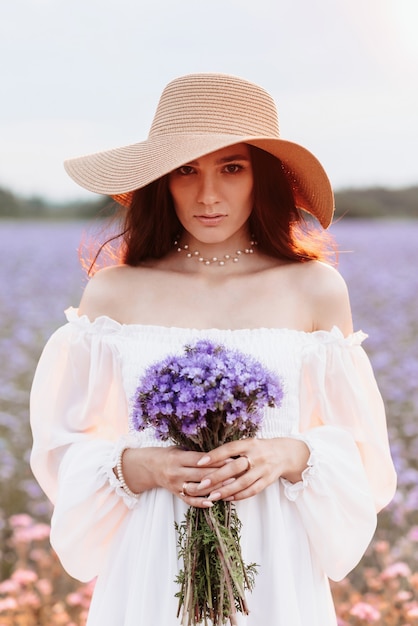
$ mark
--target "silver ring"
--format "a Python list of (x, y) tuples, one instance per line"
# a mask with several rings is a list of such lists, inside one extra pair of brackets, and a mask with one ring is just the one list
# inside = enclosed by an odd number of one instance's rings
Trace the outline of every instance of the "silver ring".
[(188, 495), (186, 487), (187, 486), (187, 482), (184, 482), (182, 486), (182, 488), (179, 495), (182, 497), (186, 497)]
[(255, 467), (254, 463), (253, 463), (248, 455), (242, 454), (244, 455), (239, 455), (242, 457), (247, 459), (248, 465), (246, 472), (254, 468)]

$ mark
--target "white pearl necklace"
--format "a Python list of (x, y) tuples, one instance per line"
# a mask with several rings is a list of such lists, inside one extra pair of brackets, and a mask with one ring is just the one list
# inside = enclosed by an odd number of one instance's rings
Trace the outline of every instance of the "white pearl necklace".
[(257, 241), (250, 241), (250, 247), (240, 250), (236, 250), (234, 254), (226, 254), (221, 257), (210, 257), (212, 258), (203, 257), (198, 250), (191, 251), (188, 244), (180, 246), (178, 241), (175, 241), (174, 244), (178, 253), (186, 252), (186, 257), (191, 259), (194, 258), (201, 263), (208, 266), (214, 264), (221, 266), (223, 266), (229, 261), (237, 263), (243, 254), (253, 254), (257, 245)]

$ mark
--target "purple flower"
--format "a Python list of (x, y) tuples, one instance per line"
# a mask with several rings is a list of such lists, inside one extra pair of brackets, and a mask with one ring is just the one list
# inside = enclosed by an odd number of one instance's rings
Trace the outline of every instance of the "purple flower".
[(283, 393), (279, 379), (253, 358), (241, 352), (202, 339), (193, 345), (186, 345), (183, 354), (167, 357), (147, 369), (141, 379), (135, 395), (132, 419), (133, 427), (139, 431), (152, 426), (161, 440), (171, 439), (178, 445), (201, 451), (207, 451), (225, 442), (240, 438), (254, 436), (261, 422), (263, 409), (267, 406), (273, 407), (281, 404)]

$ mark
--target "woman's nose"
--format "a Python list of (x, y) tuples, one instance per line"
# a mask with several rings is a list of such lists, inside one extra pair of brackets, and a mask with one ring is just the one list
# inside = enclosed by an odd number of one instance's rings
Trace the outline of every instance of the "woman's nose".
[(206, 206), (210, 206), (217, 203), (219, 200), (219, 195), (216, 182), (213, 175), (207, 174), (202, 173), (200, 177), (198, 193), (197, 199), (198, 203), (203, 204)]

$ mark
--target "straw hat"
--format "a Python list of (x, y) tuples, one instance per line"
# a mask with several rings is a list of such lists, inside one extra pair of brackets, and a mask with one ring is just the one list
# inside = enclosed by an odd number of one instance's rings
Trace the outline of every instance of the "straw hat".
[(67, 160), (64, 165), (67, 172), (78, 184), (91, 191), (111, 196), (118, 202), (127, 207), (131, 204), (133, 191), (146, 185), (184, 164), (214, 151), (238, 143), (246, 143), (265, 150), (281, 160), (285, 174), (289, 180), (293, 190), (296, 206), (314, 215), (325, 228), (331, 223), (334, 207), (333, 194), (329, 180), (322, 166), (313, 154), (298, 144), (280, 139), (277, 112), (273, 99), (263, 88), (235, 76), (213, 73), (185, 75), (170, 82), (162, 93), (147, 140), (129, 145)]

